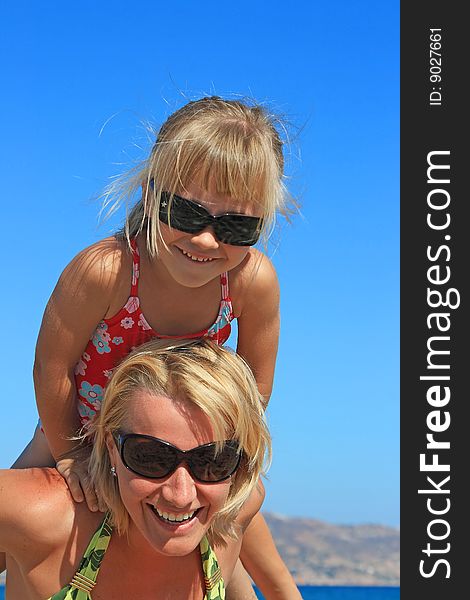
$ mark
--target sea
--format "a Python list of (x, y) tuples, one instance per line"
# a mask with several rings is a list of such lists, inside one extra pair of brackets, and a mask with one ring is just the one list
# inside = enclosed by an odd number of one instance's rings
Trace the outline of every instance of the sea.
[[(303, 600), (399, 600), (400, 596), (400, 587), (369, 587), (329, 586), (299, 586), (299, 590), (302, 596)], [(256, 595), (261, 600), (265, 600), (259, 591), (255, 588)]]
[[(400, 587), (371, 587), (319, 586), (298, 586), (303, 600), (399, 600), (400, 596)], [(0, 585), (0, 600), (4, 600), (4, 587)], [(264, 600), (262, 594), (255, 588), (257, 596), (260, 600)]]

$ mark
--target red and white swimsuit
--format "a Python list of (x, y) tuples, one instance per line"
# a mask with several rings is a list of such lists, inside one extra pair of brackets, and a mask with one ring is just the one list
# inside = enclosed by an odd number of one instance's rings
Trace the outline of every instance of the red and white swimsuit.
[(221, 345), (230, 337), (231, 327), (230, 323), (234, 318), (231, 300), (229, 295), (228, 274), (224, 273), (220, 275), (221, 289), (221, 299), (219, 311), (216, 321), (209, 328), (193, 334), (174, 336), (162, 335), (153, 330), (147, 321), (140, 307), (138, 292), (140, 258), (135, 239), (131, 243), (133, 258), (132, 279), (130, 296), (122, 309), (113, 317), (100, 321), (75, 368), (75, 378), (78, 401), (78, 411), (83, 425), (89, 423), (99, 411), (105, 387), (114, 367), (135, 348), (155, 337), (167, 339), (196, 338), (207, 337)]

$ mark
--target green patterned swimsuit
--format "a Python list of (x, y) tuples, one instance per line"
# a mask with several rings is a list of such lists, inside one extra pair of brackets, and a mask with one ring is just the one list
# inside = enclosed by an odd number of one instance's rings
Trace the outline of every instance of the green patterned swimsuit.
[[(83, 557), (78, 570), (72, 579), (71, 583), (52, 596), (49, 600), (92, 600), (91, 592), (95, 584), (99, 571), (100, 566), (112, 535), (112, 527), (109, 522), (111, 513), (107, 513), (102, 523), (91, 539)], [(220, 569), (214, 552), (205, 536), (200, 543), (200, 548), (206, 593), (203, 600), (225, 600), (225, 589)]]

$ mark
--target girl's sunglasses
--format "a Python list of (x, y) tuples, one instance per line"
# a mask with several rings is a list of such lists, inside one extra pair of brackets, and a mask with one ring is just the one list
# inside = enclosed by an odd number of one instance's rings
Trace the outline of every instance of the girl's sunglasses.
[(240, 214), (231, 214), (213, 215), (195, 201), (186, 199), (174, 194), (170, 204), (171, 194), (167, 192), (162, 192), (159, 210), (159, 220), (165, 224), (186, 233), (197, 233), (209, 226), (212, 227), (217, 238), (221, 243), (238, 246), (252, 246), (258, 241), (263, 218)]
[(241, 456), (237, 442), (233, 440), (222, 441), (222, 446), (217, 452), (217, 443), (214, 442), (199, 446), (187, 451), (183, 451), (167, 442), (151, 436), (132, 433), (124, 434), (117, 432), (113, 436), (122, 461), (126, 468), (140, 476), (152, 479), (160, 479), (169, 476), (182, 462), (187, 465), (194, 479), (204, 483), (217, 483), (229, 478), (236, 470), (240, 464)]

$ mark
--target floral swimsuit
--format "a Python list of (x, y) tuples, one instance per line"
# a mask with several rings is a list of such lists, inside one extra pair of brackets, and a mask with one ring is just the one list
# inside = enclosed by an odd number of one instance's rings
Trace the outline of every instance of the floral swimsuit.
[(231, 322), (234, 318), (231, 300), (229, 295), (228, 274), (224, 273), (220, 276), (221, 290), (221, 299), (219, 311), (216, 321), (209, 328), (193, 334), (174, 336), (162, 335), (153, 330), (147, 321), (140, 307), (138, 288), (140, 265), (140, 258), (136, 241), (132, 240), (131, 245), (133, 260), (131, 288), (130, 296), (122, 309), (112, 317), (99, 322), (75, 368), (75, 378), (78, 400), (78, 410), (82, 424), (86, 426), (100, 410), (104, 389), (115, 366), (136, 347), (153, 338), (175, 339), (208, 337), (220, 344), (226, 343), (231, 331)]
[[(112, 535), (112, 527), (110, 523), (110, 513), (107, 513), (102, 523), (91, 539), (81, 561), (79, 568), (70, 583), (52, 596), (47, 600), (92, 600), (91, 592), (96, 583), (100, 567)], [(223, 580), (216, 556), (205, 536), (199, 546), (201, 557), (205, 588), (205, 595), (203, 600), (225, 600), (225, 589)]]

